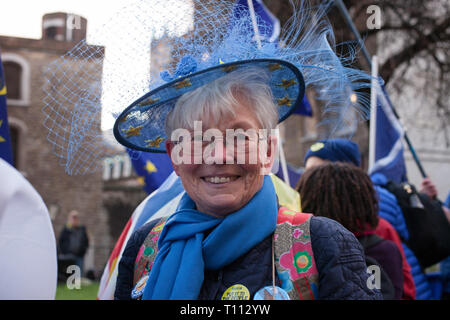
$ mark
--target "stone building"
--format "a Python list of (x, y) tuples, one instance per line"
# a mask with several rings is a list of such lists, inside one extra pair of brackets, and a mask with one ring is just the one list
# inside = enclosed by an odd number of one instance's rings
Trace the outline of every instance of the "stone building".
[[(53, 154), (52, 146), (47, 139), (48, 131), (44, 126), (45, 116), (43, 112), (45, 93), (43, 89), (46, 84), (44, 74), (49, 64), (68, 52), (78, 42), (86, 37), (87, 21), (83, 17), (59, 12), (44, 15), (42, 22), (42, 39), (34, 39), (0, 36), (0, 46), (6, 81), (7, 92), (8, 120), (10, 127), (13, 149), (14, 165), (29, 181), (41, 195), (50, 212), (56, 237), (58, 237), (65, 223), (70, 210), (75, 209), (79, 211), (82, 223), (86, 225), (90, 238), (90, 246), (85, 262), (85, 269), (101, 270), (110, 252), (111, 242), (108, 230), (107, 217), (102, 210), (102, 172), (71, 176), (66, 173), (63, 166), (59, 163), (60, 159)], [(99, 53), (95, 61), (83, 61), (81, 67), (88, 67), (92, 64), (95, 68), (101, 68), (103, 47), (86, 45)], [(65, 70), (69, 77), (71, 70)]]

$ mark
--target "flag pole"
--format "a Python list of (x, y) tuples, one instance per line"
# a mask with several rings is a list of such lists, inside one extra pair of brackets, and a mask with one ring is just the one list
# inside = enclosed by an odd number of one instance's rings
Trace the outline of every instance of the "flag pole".
[[(348, 26), (356, 38), (361, 48), (363, 55), (370, 66), (372, 66), (372, 62), (370, 56), (358, 31), (352, 20), (348, 11), (345, 5), (342, 0), (334, 0), (334, 2), (338, 8), (345, 20)], [(404, 138), (413, 157), (423, 178), (426, 178), (427, 176), (416, 153), (414, 148), (412, 145), (405, 129), (404, 130)], [(396, 118), (400, 121), (400, 118), (393, 105), (387, 93), (385, 95), (387, 100), (388, 100), (392, 110)]]
[(248, 5), (254, 31), (254, 33), (256, 40), (258, 48), (259, 49), (261, 49), (262, 48), (261, 43), (259, 31), (257, 23), (255, 11), (254, 12), (253, 0), (247, 0)]
[(377, 107), (377, 90), (378, 68), (378, 61), (377, 56), (374, 56), (372, 60), (371, 71), (371, 77), (372, 75), (371, 84), (370, 109), (370, 116), (369, 139), (369, 159), (368, 170), (369, 174), (372, 170), (375, 162), (375, 147), (376, 129)]

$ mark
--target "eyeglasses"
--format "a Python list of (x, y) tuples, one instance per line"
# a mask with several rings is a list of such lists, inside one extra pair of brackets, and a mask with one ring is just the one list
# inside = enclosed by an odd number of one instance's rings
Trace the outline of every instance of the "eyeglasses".
[(184, 135), (180, 136), (178, 141), (171, 141), (176, 145), (181, 144), (193, 151), (193, 154), (203, 153), (206, 149), (211, 151), (216, 149), (216, 147), (221, 148), (225, 146), (227, 151), (233, 150), (236, 153), (248, 153), (255, 149), (256, 152), (259, 142), (267, 140), (267, 135), (266, 130), (260, 129), (259, 132), (255, 129), (249, 129), (245, 131), (242, 129), (227, 129), (225, 134), (217, 129), (210, 129), (205, 132), (200, 134), (196, 132), (189, 132), (189, 135)]

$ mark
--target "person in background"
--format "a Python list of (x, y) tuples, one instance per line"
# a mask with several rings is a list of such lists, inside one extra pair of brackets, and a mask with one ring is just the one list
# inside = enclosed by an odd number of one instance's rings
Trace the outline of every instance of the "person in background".
[[(371, 178), (378, 196), (378, 209), (379, 221), (376, 230), (376, 234), (384, 239), (393, 241), (397, 246), (401, 253), (403, 262), (403, 294), (402, 299), (409, 300), (413, 300), (417, 298), (416, 286), (419, 285), (419, 297), (425, 297), (431, 296), (431, 290), (428, 285), (426, 277), (421, 270), (417, 259), (409, 248), (404, 248), (400, 237), (408, 238), (408, 232), (404, 218), (401, 210), (394, 195), (377, 184), (378, 179), (386, 177), (380, 175), (371, 176)], [(338, 161), (350, 163), (357, 167), (361, 167), (361, 156), (357, 144), (349, 140), (337, 138), (326, 140), (319, 140), (310, 147), (305, 155), (304, 162), (306, 170), (325, 163)]]
[(368, 175), (362, 169), (344, 162), (327, 162), (327, 163), (308, 169), (300, 178), (297, 189), (302, 199), (302, 211), (311, 212), (316, 216), (324, 216), (337, 221), (354, 234), (364, 247), (366, 256), (372, 257), (387, 274), (394, 288), (388, 285), (389, 279), (380, 286), (384, 299), (401, 299), (403, 290), (402, 257), (400, 252), (395, 243), (381, 238), (374, 233), (378, 223), (378, 217), (377, 213), (378, 203), (373, 185)]
[(0, 188), (0, 300), (51, 300), (55, 298), (57, 283), (57, 266), (56, 241), (49, 213), (43, 199), (28, 181), (24, 178), (22, 174), (0, 157), (0, 175), (1, 179)]
[(60, 258), (66, 259), (70, 259), (74, 260), (75, 264), (80, 268), (81, 275), (83, 275), (84, 257), (89, 246), (89, 239), (86, 231), (86, 227), (80, 224), (80, 220), (78, 211), (72, 210), (69, 214), (67, 223), (64, 227), (59, 237), (58, 246)]
[(446, 217), (450, 224), (450, 210), (448, 206), (448, 204), (450, 201), (450, 193), (447, 198), (445, 203), (442, 203), (438, 198), (438, 193), (437, 189), (435, 185), (430, 178), (427, 177), (422, 180), (420, 192), (425, 194), (433, 201), (438, 201), (441, 205)]

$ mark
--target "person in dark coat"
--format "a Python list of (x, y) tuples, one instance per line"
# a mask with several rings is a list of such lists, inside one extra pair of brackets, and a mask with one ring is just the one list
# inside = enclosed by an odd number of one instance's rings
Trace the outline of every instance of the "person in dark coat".
[(58, 242), (58, 260), (63, 263), (69, 261), (73, 261), (80, 269), (81, 275), (83, 274), (84, 258), (85, 255), (89, 246), (89, 240), (85, 226), (80, 224), (79, 214), (76, 210), (72, 210), (69, 214), (67, 223), (64, 227), (60, 235)]

